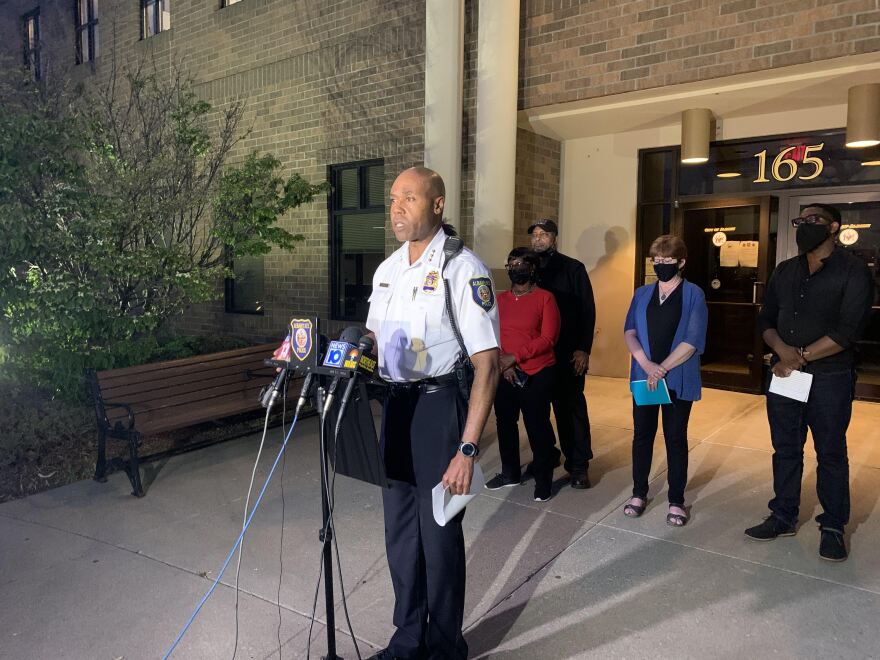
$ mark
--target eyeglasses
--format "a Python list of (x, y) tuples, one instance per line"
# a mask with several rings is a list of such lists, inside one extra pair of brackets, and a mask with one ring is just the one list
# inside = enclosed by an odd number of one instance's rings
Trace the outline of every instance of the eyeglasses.
[(812, 214), (807, 216), (794, 218), (791, 221), (792, 227), (796, 228), (803, 224), (813, 225), (822, 224), (831, 224), (832, 221), (825, 217), (817, 214)]
[(528, 263), (520, 260), (514, 260), (507, 263), (505, 267), (506, 269), (517, 268), (524, 266), (529, 265)]
[(653, 257), (653, 264), (676, 264), (679, 260), (673, 257)]

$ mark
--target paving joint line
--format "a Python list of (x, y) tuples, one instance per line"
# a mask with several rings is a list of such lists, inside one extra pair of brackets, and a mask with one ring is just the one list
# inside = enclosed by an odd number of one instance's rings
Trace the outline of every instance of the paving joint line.
[(811, 579), (871, 594), (880, 597), (880, 591), (845, 583), (799, 571), (762, 562), (717, 551), (672, 540), (667, 538), (654, 536), (641, 532), (618, 527), (598, 522), (595, 526), (635, 535), (693, 550), (710, 554), (728, 559), (747, 563), (805, 578)]
[[(189, 574), (195, 577), (214, 581), (202, 573), (173, 564), (144, 552), (99, 539), (77, 531), (65, 529), (44, 523), (39, 523), (0, 512), (0, 516), (12, 520), (36, 527), (40, 527), (75, 536), (107, 547), (134, 555), (175, 570)], [(278, 603), (247, 590), (239, 588), (239, 592), (277, 607)], [(311, 615), (283, 604), (279, 606), (293, 614), (298, 615), (307, 620), (311, 620)], [(234, 591), (235, 586), (220, 579), (218, 586), (223, 586)], [(348, 637), (352, 637), (347, 629), (336, 628), (337, 631)], [(315, 622), (320, 623), (326, 627), (326, 622), (315, 616)], [(370, 640), (362, 639), (356, 634), (356, 638), (369, 644), (374, 645)]]

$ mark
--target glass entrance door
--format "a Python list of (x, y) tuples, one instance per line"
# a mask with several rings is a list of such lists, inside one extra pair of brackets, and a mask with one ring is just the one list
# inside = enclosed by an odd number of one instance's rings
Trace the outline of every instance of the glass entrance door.
[[(875, 277), (875, 297), (870, 320), (862, 339), (858, 344), (858, 375), (856, 397), (880, 402), (880, 299), (876, 285), (880, 280), (880, 193), (868, 193), (851, 193), (817, 194), (792, 198), (788, 210), (791, 217), (799, 216), (803, 210), (813, 203), (824, 203), (833, 205), (841, 211), (842, 225), (838, 240), (841, 245), (864, 261)], [(784, 244), (786, 248), (784, 258), (798, 255), (793, 230), (789, 230)]]
[(768, 196), (751, 198), (682, 203), (675, 216), (674, 233), (683, 237), (689, 251), (684, 276), (704, 289), (709, 313), (706, 348), (701, 361), (703, 386), (759, 393), (762, 389), (764, 358), (764, 346), (757, 328), (757, 316), (760, 309), (765, 284), (776, 254), (777, 200)]

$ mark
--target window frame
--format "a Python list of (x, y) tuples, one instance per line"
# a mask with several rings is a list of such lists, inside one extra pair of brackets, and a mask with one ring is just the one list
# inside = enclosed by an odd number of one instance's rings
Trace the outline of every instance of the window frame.
[[(98, 17), (95, 4), (95, 0), (74, 0), (75, 36), (75, 61), (77, 65), (95, 61), (98, 55), (95, 45), (98, 28)], [(85, 31), (88, 37), (88, 50), (87, 57), (84, 57), (82, 46), (82, 36)], [(85, 23), (81, 23), (80, 5), (85, 2), (87, 18)]]
[[(140, 13), (141, 35), (141, 40), (143, 40), (154, 37), (171, 29), (170, 12), (170, 0), (140, 0)], [(154, 19), (152, 27), (154, 32), (147, 34), (146, 27), (147, 29), (146, 9), (149, 4), (155, 5)], [(162, 6), (168, 1), (169, 24), (168, 27), (163, 29), (162, 22)]]
[[(340, 284), (338, 280), (337, 271), (341, 254), (337, 254), (337, 245), (341, 245), (338, 234), (336, 220), (338, 216), (356, 215), (381, 213), (384, 219), (387, 209), (384, 197), (381, 206), (369, 206), (369, 199), (367, 181), (367, 172), (370, 167), (381, 166), (384, 174), (384, 158), (345, 162), (327, 166), (327, 179), (331, 186), (332, 191), (328, 198), (328, 261), (330, 273), (329, 312), (331, 320), (338, 321), (365, 322), (365, 319), (348, 317), (344, 313), (344, 309), (339, 309)], [(358, 207), (341, 207), (341, 188), (338, 184), (342, 171), (357, 168), (357, 176), (359, 192)], [(385, 184), (383, 179), (383, 189)]]
[[(23, 40), (23, 51), (24, 65), (32, 72), (35, 81), (41, 80), (42, 76), (41, 59), (41, 43), (40, 10), (38, 5), (37, 7), (21, 16), (21, 25)], [(33, 21), (34, 29), (34, 45), (32, 48), (28, 30), (30, 21)]]
[[(235, 278), (230, 278), (226, 277), (224, 281), (224, 311), (229, 314), (235, 314), (257, 316), (265, 316), (265, 299), (263, 302), (263, 306), (259, 309), (255, 309), (243, 307), (240, 308), (236, 306), (235, 297)], [(226, 266), (234, 272), (234, 258), (231, 251), (227, 247), (226, 254)], [(265, 298), (265, 284), (264, 282), (263, 293)], [(263, 262), (263, 267), (265, 270), (265, 262)]]

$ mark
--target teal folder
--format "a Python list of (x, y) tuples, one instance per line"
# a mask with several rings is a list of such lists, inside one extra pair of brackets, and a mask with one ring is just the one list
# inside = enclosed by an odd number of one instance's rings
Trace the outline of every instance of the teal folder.
[(665, 379), (661, 379), (657, 384), (657, 388), (653, 391), (649, 391), (646, 380), (631, 381), (630, 388), (637, 405), (648, 405), (667, 404), (671, 403), (669, 392)]

